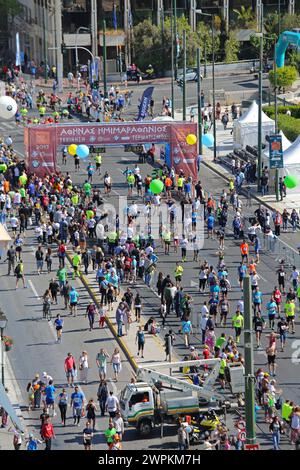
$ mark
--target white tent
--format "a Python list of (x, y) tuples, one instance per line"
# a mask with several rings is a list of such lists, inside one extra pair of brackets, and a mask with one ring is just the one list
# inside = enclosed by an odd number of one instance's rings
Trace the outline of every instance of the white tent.
[(283, 156), (284, 168), (279, 170), (279, 175), (283, 177), (287, 175), (293, 175), (298, 177), (299, 184), (296, 188), (292, 189), (288, 189), (288, 193), (299, 194), (300, 192), (300, 134), (297, 139), (283, 152)]
[[(247, 111), (237, 120), (234, 123), (233, 135), (234, 139), (234, 148), (244, 148), (248, 145), (253, 146), (257, 145), (258, 141), (258, 124), (259, 108), (257, 103), (254, 100), (251, 105)], [(275, 127), (275, 122), (270, 118), (262, 111), (262, 142), (265, 143), (266, 141), (265, 136), (274, 133)]]

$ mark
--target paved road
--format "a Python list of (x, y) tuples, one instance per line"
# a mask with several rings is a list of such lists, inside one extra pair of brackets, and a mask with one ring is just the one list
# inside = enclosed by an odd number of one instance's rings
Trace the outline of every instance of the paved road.
[[(8, 331), (16, 340), (14, 348), (10, 353), (15, 373), (23, 391), (28, 380), (37, 372), (42, 373), (44, 369), (53, 376), (58, 384), (64, 384), (63, 361), (66, 353), (71, 350), (77, 359), (82, 349), (87, 349), (90, 355), (92, 367), (90, 376), (93, 383), (83, 390), (87, 397), (95, 396), (97, 375), (94, 363), (94, 358), (100, 345), (106, 347), (111, 352), (116, 345), (113, 339), (107, 331), (103, 333), (86, 331), (86, 320), (81, 315), (76, 319), (66, 317), (63, 343), (59, 345), (54, 344), (53, 332), (45, 321), (39, 320), (41, 315), (40, 308), (41, 302), (36, 298), (43, 293), (49, 280), (49, 275), (39, 276), (34, 275), (35, 269), (33, 253), (31, 248), (33, 244), (29, 233), (24, 256), (26, 272), (30, 281), (28, 289), (14, 291), (14, 279), (6, 277), (6, 268), (1, 262), (0, 271), (2, 277), (1, 290), (1, 307), (8, 311), (9, 318)], [(300, 345), (299, 330), (299, 322), (296, 322), (296, 335), (289, 339), (285, 353), (279, 353), (277, 385), (284, 390), (285, 396), (299, 403), (299, 371), (298, 350)], [(132, 166), (136, 161), (136, 156), (126, 154), (120, 149), (112, 149), (105, 154), (103, 167), (112, 173), (115, 193), (111, 200), (115, 205), (117, 193), (123, 197), (127, 193), (125, 181), (122, 171), (127, 165)], [(199, 310), (205, 298), (197, 293), (198, 264), (191, 262), (192, 256), (189, 252), (183, 278), (184, 288), (193, 294), (195, 311)], [(234, 305), (240, 296), (240, 291), (236, 284), (236, 269), (240, 258), (237, 244), (230, 236), (226, 242), (226, 258), (233, 287), (231, 297)], [(265, 301), (276, 283), (275, 271), (277, 267), (277, 263), (273, 256), (263, 256), (259, 269)], [(218, 195), (225, 183), (203, 165), (200, 172), (200, 177), (206, 190)], [(59, 448), (78, 448), (78, 435), (74, 431), (73, 425), (63, 430), (56, 431), (59, 436), (55, 445)], [(149, 315), (157, 312), (159, 304), (158, 297), (141, 283), (139, 289), (144, 301), (144, 314)], [(158, 247), (161, 271), (172, 274), (174, 263), (180, 256), (172, 253), (169, 257), (164, 256), (162, 247)], [(17, 150), (22, 154), (23, 148), (22, 132), (9, 123), (0, 127), (7, 134), (12, 135)], [(211, 241), (206, 241), (200, 257), (208, 260), (210, 264), (216, 264), (216, 243)], [(177, 335), (175, 347), (178, 355), (182, 357), (186, 352), (181, 335)], [(255, 365), (265, 367), (266, 359), (263, 350), (255, 353)], [(74, 175), (73, 164), (69, 163), (67, 168), (70, 172), (74, 182), (82, 182), (86, 172)], [(120, 382), (121, 387), (132, 373), (124, 361)], [(288, 243), (294, 244), (300, 235), (284, 234), (282, 238)], [(81, 313), (82, 314), (88, 298), (82, 287), (78, 285), (83, 302)], [(167, 324), (178, 331), (178, 321), (172, 315)], [(167, 437), (163, 444), (171, 447), (175, 435)], [(28, 418), (28, 424), (32, 426), (37, 425), (38, 419)], [(150, 448), (159, 445), (159, 439), (152, 439)], [(143, 175), (152, 169), (147, 165), (142, 165)], [(199, 335), (194, 335), (193, 345), (199, 345)], [(98, 423), (101, 430), (106, 425), (106, 421)], [(139, 445), (149, 446), (148, 442), (139, 441)], [(232, 329), (225, 329), (227, 334), (232, 334)], [(102, 441), (99, 434), (95, 442)], [(133, 441), (126, 448), (134, 447)], [(267, 449), (271, 442), (266, 439)], [(95, 183), (103, 183), (95, 178)], [(21, 361), (21, 357), (26, 357), (26, 361)], [(57, 311), (61, 311), (60, 306)]]

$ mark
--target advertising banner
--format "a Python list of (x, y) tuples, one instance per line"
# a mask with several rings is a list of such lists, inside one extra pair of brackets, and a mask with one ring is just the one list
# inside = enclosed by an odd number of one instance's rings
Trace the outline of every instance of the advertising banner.
[(149, 106), (151, 101), (154, 88), (153, 85), (152, 87), (148, 87), (148, 88), (144, 90), (140, 103), (139, 107), (139, 111), (137, 121), (141, 121), (144, 120), (147, 115)]
[(283, 168), (283, 157), (282, 140), (282, 136), (279, 134), (275, 135), (270, 135), (269, 138), (269, 157), (270, 169), (278, 169)]
[(186, 139), (188, 134), (192, 134), (197, 135), (197, 123), (172, 123), (171, 130), (171, 165), (174, 166), (176, 174), (179, 174), (182, 169), (184, 174), (192, 176), (193, 181), (196, 181), (198, 178), (197, 165), (197, 144), (193, 145), (187, 144)]
[(187, 145), (186, 138), (188, 134), (197, 134), (197, 123), (157, 122), (147, 122), (143, 123), (133, 122), (124, 122), (122, 123), (103, 123), (73, 125), (69, 124), (45, 126), (31, 126), (24, 129), (24, 138), (27, 142), (26, 151), (27, 157), (26, 161), (30, 171), (40, 175), (57, 172), (57, 165), (56, 161), (58, 148), (72, 144), (103, 147), (108, 146), (137, 146), (143, 144), (169, 144), (169, 166), (173, 166), (177, 174), (182, 170), (185, 175), (190, 175), (195, 182), (198, 176), (197, 171), (197, 144)]
[(168, 142), (170, 139), (170, 124), (166, 123), (138, 123), (127, 122), (123, 123), (104, 124), (86, 125), (74, 125), (56, 126), (56, 131), (57, 145), (65, 145), (69, 143), (92, 145), (134, 145), (140, 143), (157, 143)]
[(39, 176), (43, 176), (47, 174), (55, 173), (57, 171), (56, 160), (55, 130), (55, 127), (40, 127), (38, 128), (29, 128), (24, 130), (24, 134), (28, 143), (28, 151), (25, 152), (27, 156), (26, 161), (29, 171)]

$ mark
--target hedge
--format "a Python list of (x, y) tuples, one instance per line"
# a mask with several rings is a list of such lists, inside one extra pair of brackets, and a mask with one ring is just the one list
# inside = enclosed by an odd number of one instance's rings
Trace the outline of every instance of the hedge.
[[(278, 126), (279, 130), (282, 130), (285, 135), (289, 140), (293, 142), (300, 134), (300, 105), (291, 105), (287, 106), (278, 106)], [(267, 106), (262, 109), (271, 119), (275, 119), (275, 111), (274, 106)], [(291, 116), (285, 114), (288, 109), (291, 111)]]

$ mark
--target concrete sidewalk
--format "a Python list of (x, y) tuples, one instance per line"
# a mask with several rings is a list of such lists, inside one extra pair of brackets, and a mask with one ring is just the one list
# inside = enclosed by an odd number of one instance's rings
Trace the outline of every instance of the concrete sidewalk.
[[(26, 433), (22, 436), (22, 443), (21, 450), (25, 450), (25, 439), (28, 435), (24, 418), (23, 418), (21, 409), (20, 407), (23, 402), (21, 391), (20, 389), (12, 368), (9, 357), (9, 353), (4, 353), (5, 379), (5, 387), (8, 391), (7, 392), (8, 397), (17, 415), (20, 419), (22, 423)], [(15, 427), (10, 418), (8, 417), (7, 427), (3, 428), (0, 428), (0, 450), (14, 450), (13, 441)]]

